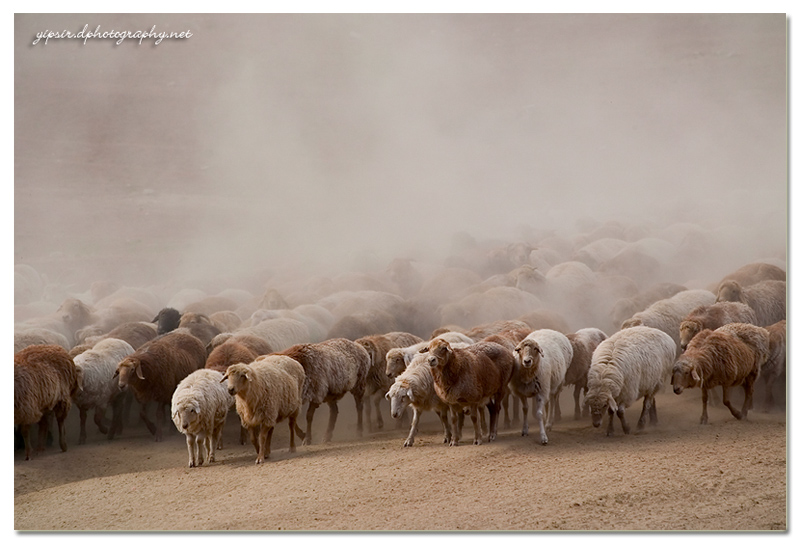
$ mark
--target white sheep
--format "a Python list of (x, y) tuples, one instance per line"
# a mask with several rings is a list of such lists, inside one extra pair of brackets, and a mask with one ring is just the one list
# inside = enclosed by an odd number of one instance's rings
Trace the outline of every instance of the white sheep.
[(222, 448), (222, 434), (227, 413), (234, 404), (234, 399), (228, 392), (227, 388), (222, 384), (223, 374), (218, 371), (210, 369), (200, 369), (185, 377), (178, 385), (172, 397), (171, 416), (176, 428), (185, 435), (189, 457), (189, 468), (202, 465), (205, 459), (210, 463), (215, 461), (216, 448)]
[[(77, 391), (73, 400), (79, 410), (80, 420), (79, 444), (84, 444), (86, 440), (86, 424), (87, 414), (90, 409), (95, 408), (94, 420), (102, 434), (109, 434), (110, 439), (121, 428), (122, 414), (120, 403), (122, 399), (115, 376), (118, 364), (125, 358), (135, 351), (129, 343), (119, 339), (109, 338), (100, 341), (90, 349), (74, 357), (74, 365), (80, 369), (83, 375), (83, 385), (82, 390)], [(110, 430), (103, 424), (103, 417), (109, 404), (113, 404), (112, 426)]]
[(290, 433), (290, 452), (295, 452), (295, 431), (303, 438), (303, 433), (297, 426), (296, 422), (302, 403), (302, 394), (305, 377), (303, 367), (295, 360), (285, 355), (269, 355), (260, 357), (250, 364), (235, 364), (227, 368), (223, 380), (228, 380), (228, 392), (235, 396), (236, 408), (243, 426), (249, 430), (251, 440), (257, 452), (256, 464), (261, 464), (270, 454), (271, 439), (276, 423), (288, 418)]
[(613, 435), (614, 413), (619, 417), (625, 434), (630, 434), (630, 428), (625, 418), (625, 410), (643, 396), (643, 409), (636, 429), (642, 429), (645, 424), (645, 415), (649, 414), (651, 424), (657, 424), (655, 396), (671, 373), (676, 353), (675, 343), (669, 335), (660, 330), (644, 326), (636, 326), (621, 330), (599, 344), (592, 356), (592, 362), (588, 374), (588, 390), (584, 403), (590, 408), (593, 426), (600, 427), (605, 411), (610, 415), (606, 435)]
[[(407, 367), (418, 352), (428, 345), (431, 341), (424, 341), (407, 347), (399, 348), (393, 348), (386, 353), (386, 374), (390, 379), (394, 379), (400, 375)], [(449, 343), (457, 343), (474, 344), (474, 340), (462, 332), (449, 331), (433, 337), (445, 340)]]
[(563, 334), (553, 330), (543, 329), (532, 332), (520, 342), (514, 350), (515, 359), (514, 368), (509, 384), (510, 389), (521, 401), (523, 413), (522, 436), (528, 436), (528, 398), (534, 398), (536, 402), (536, 414), (540, 430), (540, 441), (545, 446), (548, 442), (546, 430), (552, 427), (555, 413), (554, 407), (564, 383), (566, 372), (573, 356), (573, 348), (568, 338)]

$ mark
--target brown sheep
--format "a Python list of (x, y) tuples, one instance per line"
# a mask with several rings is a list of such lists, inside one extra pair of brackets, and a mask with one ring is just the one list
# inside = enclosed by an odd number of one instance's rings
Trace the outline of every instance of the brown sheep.
[(766, 361), (762, 366), (761, 374), (763, 378), (766, 390), (764, 407), (766, 411), (770, 411), (774, 404), (773, 389), (773, 385), (776, 379), (785, 373), (786, 361), (786, 320), (781, 321), (766, 327), (769, 337), (769, 356)]
[(500, 320), (473, 327), (465, 332), (466, 335), (476, 341), (479, 341), (491, 335), (500, 333), (504, 331), (514, 330), (527, 332), (523, 337), (530, 333), (531, 329), (527, 323), (519, 320)]
[[(206, 360), (206, 352), (202, 343), (194, 336), (178, 332), (171, 332), (145, 344), (118, 364), (116, 373), (120, 390), (124, 391), (130, 386), (136, 399), (141, 405), (140, 415), (148, 429), (155, 437), (155, 441), (161, 441), (166, 408), (170, 407), (173, 393), (180, 381), (197, 369), (203, 368)], [(148, 418), (146, 412), (147, 404), (151, 401), (156, 402), (156, 421), (155, 426)]]
[(207, 351), (209, 355), (215, 349), (222, 344), (231, 340), (235, 341), (242, 344), (254, 352), (258, 355), (266, 355), (275, 352), (270, 343), (260, 337), (244, 333), (222, 333), (214, 338), (207, 346)]
[(786, 318), (786, 282), (779, 280), (767, 280), (748, 286), (743, 286), (735, 281), (726, 281), (720, 285), (717, 295), (717, 302), (726, 301), (739, 302), (749, 305), (756, 313), (756, 325), (763, 327), (773, 324)]
[(363, 398), (370, 366), (369, 354), (362, 346), (350, 340), (340, 338), (327, 340), (319, 343), (295, 345), (279, 354), (291, 357), (301, 364), (305, 373), (302, 396), (303, 403), (308, 402), (306, 413), (307, 428), (304, 443), (309, 446), (312, 442), (312, 426), (314, 413), (321, 403), (327, 403), (329, 407), (329, 422), (322, 442), (330, 442), (338, 414), (338, 402), (349, 391), (355, 399), (357, 415), (357, 432), (360, 437), (363, 433)]
[[(753, 389), (762, 365), (767, 358), (769, 349), (769, 335), (765, 329), (749, 324), (728, 324), (716, 330), (703, 330), (691, 340), (686, 350), (674, 364), (672, 376), (673, 391), (678, 395), (686, 388), (701, 387), (703, 408), (700, 424), (708, 424), (707, 404), (709, 390), (720, 385), (723, 391), (723, 403), (737, 420), (745, 419), (748, 411), (752, 406)], [(729, 398), (730, 387), (741, 386), (745, 389), (745, 400), (741, 411), (734, 408)]]
[(205, 368), (216, 370), (222, 373), (231, 365), (238, 363), (243, 363), (247, 364), (255, 360), (260, 355), (234, 338), (231, 339), (215, 348), (209, 355), (205, 364)]
[(786, 272), (779, 267), (771, 264), (760, 262), (745, 265), (722, 278), (719, 283), (711, 287), (710, 290), (716, 293), (720, 285), (728, 281), (736, 281), (740, 286), (745, 287), (767, 280), (786, 280)]
[[(500, 331), (499, 333), (491, 335), (481, 340), (484, 342), (494, 342), (503, 346), (513, 353), (516, 346), (532, 331), (528, 328), (526, 329), (512, 329)], [(504, 415), (504, 425), (505, 429), (509, 429), (519, 422), (520, 401), (518, 397), (512, 396), (509, 390), (502, 403)], [(512, 418), (509, 417), (509, 403), (513, 408), (513, 414)]]
[(37, 345), (26, 348), (14, 355), (14, 424), (19, 426), (25, 445), (25, 459), (29, 461), (31, 452), (30, 429), (31, 424), (39, 423), (39, 439), (37, 451), (44, 449), (49, 417), (51, 413), (55, 414), (59, 432), (59, 444), (62, 451), (67, 451), (65, 421), (71, 407), (72, 396), (81, 389), (81, 375), (64, 348), (56, 345)]
[(154, 339), (157, 335), (157, 329), (154, 324), (144, 321), (137, 322), (127, 322), (116, 327), (104, 335), (97, 337), (90, 337), (85, 340), (93, 346), (98, 342), (105, 339), (112, 338), (123, 340), (129, 344), (135, 350), (147, 342)]
[(691, 339), (703, 329), (716, 329), (728, 323), (756, 323), (756, 314), (749, 306), (742, 303), (725, 301), (715, 303), (711, 305), (702, 305), (692, 310), (680, 324), (680, 340), (681, 350), (685, 350)]
[[(608, 338), (604, 332), (596, 328), (584, 328), (566, 336), (573, 347), (573, 355), (565, 374), (564, 386), (574, 385), (574, 420), (579, 420), (581, 416), (580, 393), (584, 391), (584, 398), (588, 390), (588, 371), (591, 364), (593, 352), (601, 342)], [(555, 410), (555, 419), (560, 420), (560, 405), (556, 399)], [(583, 416), (587, 416), (588, 407), (584, 407)]]
[(380, 402), (387, 393), (391, 385), (389, 378), (386, 373), (386, 354), (393, 348), (401, 348), (410, 346), (424, 341), (419, 337), (407, 332), (392, 332), (380, 335), (372, 335), (359, 338), (355, 342), (364, 347), (370, 358), (370, 366), (367, 378), (365, 395), (366, 399), (365, 409), (368, 431), (374, 432), (371, 415), (371, 405), (374, 404), (376, 416), (376, 425), (378, 429), (383, 429), (383, 421), (380, 408)]
[(447, 341), (438, 338), (433, 340), (421, 352), (429, 354), (427, 360), (432, 370), (435, 390), (438, 396), (456, 411), (457, 419), (455, 432), (449, 446), (457, 446), (461, 436), (464, 418), (464, 409), (468, 407), (474, 430), (474, 444), (478, 445), (482, 443), (481, 431), (478, 424), (479, 410), (484, 406), (488, 406), (490, 419), (488, 441), (494, 441), (497, 435), (498, 415), (503, 398), (507, 395), (508, 382), (514, 367), (514, 357), (507, 349), (496, 343), (479, 342), (464, 348), (453, 348)]
[(545, 309), (539, 309), (519, 317), (518, 320), (527, 324), (531, 330), (544, 329), (550, 329), (565, 333), (571, 330), (566, 320), (559, 314), (553, 311)]

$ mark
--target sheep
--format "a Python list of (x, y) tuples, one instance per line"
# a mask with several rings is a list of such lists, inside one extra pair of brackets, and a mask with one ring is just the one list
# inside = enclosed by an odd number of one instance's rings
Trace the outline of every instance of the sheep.
[(85, 342), (93, 346), (98, 342), (102, 340), (111, 338), (118, 339), (125, 341), (135, 350), (147, 342), (153, 339), (157, 336), (157, 328), (153, 323), (141, 322), (128, 322), (120, 325), (114, 328), (106, 334), (96, 337), (89, 337), (85, 339)]
[(216, 312), (208, 316), (212, 325), (213, 325), (222, 332), (229, 332), (234, 331), (241, 326), (242, 320), (234, 311), (227, 310)]
[(305, 380), (302, 391), (302, 401), (309, 404), (306, 410), (306, 434), (304, 445), (312, 445), (312, 425), (314, 413), (321, 403), (326, 402), (329, 407), (329, 422), (323, 438), (324, 443), (330, 442), (338, 414), (337, 402), (349, 391), (355, 399), (357, 418), (357, 431), (359, 438), (363, 433), (363, 422), (362, 418), (363, 398), (370, 366), (369, 354), (361, 345), (346, 339), (330, 339), (319, 343), (295, 345), (279, 353), (297, 360), (301, 364), (305, 372)]
[(37, 451), (44, 449), (49, 417), (50, 413), (55, 413), (59, 432), (59, 444), (62, 451), (67, 451), (65, 421), (71, 407), (71, 399), (81, 387), (81, 375), (63, 347), (55, 345), (38, 345), (28, 347), (14, 355), (14, 425), (19, 427), (25, 443), (25, 460), (30, 460), (31, 449), (30, 434), (30, 426), (39, 423), (39, 439)]
[(234, 337), (213, 349), (206, 360), (205, 368), (216, 370), (223, 373), (231, 365), (237, 363), (249, 363), (255, 360), (259, 355), (253, 350), (244, 344), (240, 342)]
[(719, 283), (711, 287), (710, 291), (717, 293), (720, 286), (727, 281), (736, 281), (740, 286), (745, 287), (767, 280), (786, 280), (786, 272), (778, 266), (761, 262), (756, 262), (745, 265), (722, 278)]
[(748, 286), (743, 286), (735, 281), (725, 281), (718, 287), (717, 302), (725, 301), (740, 302), (748, 305), (754, 310), (756, 317), (756, 325), (763, 327), (773, 324), (786, 318), (786, 282), (781, 280), (767, 280)]
[[(386, 373), (388, 378), (395, 379), (404, 371), (416, 353), (417, 353), (431, 341), (425, 341), (403, 348), (393, 348), (386, 353)], [(471, 338), (462, 333), (453, 331), (443, 333), (434, 337), (446, 340), (451, 343), (460, 343), (473, 344), (474, 342)]]
[(215, 462), (216, 448), (222, 448), (222, 434), (227, 413), (234, 403), (234, 398), (228, 393), (228, 389), (222, 384), (224, 374), (212, 369), (200, 369), (191, 373), (178, 384), (171, 398), (171, 418), (177, 429), (186, 436), (190, 468), (202, 465), (205, 459), (210, 463)]
[(242, 335), (250, 335), (258, 337), (267, 342), (274, 351), (279, 352), (297, 344), (307, 343), (310, 339), (310, 334), (307, 326), (301, 322), (297, 320), (285, 318), (276, 318), (263, 321), (255, 325), (237, 330), (234, 334), (237, 336)]
[(201, 322), (190, 322), (171, 331), (173, 333), (178, 332), (190, 335), (200, 340), (203, 346), (207, 346), (220, 333), (219, 329), (209, 323)]
[(172, 331), (180, 326), (181, 313), (174, 308), (166, 307), (161, 309), (152, 321), (152, 323), (157, 323), (157, 334), (162, 335), (171, 331)]
[(372, 335), (378, 335), (397, 330), (399, 324), (393, 315), (385, 311), (375, 309), (344, 316), (335, 322), (327, 333), (328, 338), (346, 338), (354, 341), (360, 338)]
[(21, 323), (15, 324), (15, 332), (22, 332), (27, 330), (43, 328), (61, 334), (66, 338), (70, 349), (75, 343), (75, 332), (91, 324), (96, 317), (89, 306), (76, 298), (66, 298), (54, 313), (31, 319)]
[(766, 390), (765, 405), (764, 404), (765, 411), (769, 412), (774, 404), (773, 389), (773, 384), (778, 377), (785, 373), (786, 359), (786, 320), (781, 321), (766, 327), (769, 337), (769, 356), (762, 366), (761, 372)]
[(493, 322), (476, 326), (466, 331), (465, 334), (476, 342), (484, 339), (485, 337), (505, 331), (512, 330), (525, 331), (525, 335), (531, 332), (531, 328), (525, 322), (518, 320), (498, 320)]
[[(531, 332), (530, 328), (524, 329), (513, 329), (501, 331), (499, 333), (491, 335), (482, 339), (483, 342), (494, 342), (506, 348), (512, 353), (518, 344)], [(519, 421), (519, 398), (512, 395), (509, 390), (502, 403), (504, 414), (504, 425), (505, 429), (509, 429)], [(509, 406), (510, 402), (513, 406), (513, 419), (509, 417)]]
[(527, 313), (516, 319), (526, 323), (531, 330), (542, 329), (552, 329), (566, 334), (571, 329), (564, 317), (553, 311), (546, 309), (541, 309)]
[(521, 400), (523, 417), (522, 436), (528, 436), (528, 397), (536, 399), (536, 413), (540, 431), (540, 441), (543, 446), (549, 443), (546, 430), (552, 427), (555, 413), (554, 405), (563, 386), (567, 369), (573, 357), (573, 348), (568, 338), (563, 334), (553, 330), (544, 329), (532, 332), (514, 348), (515, 359), (509, 385), (510, 390)]
[(464, 409), (468, 407), (474, 430), (474, 444), (479, 446), (482, 442), (481, 432), (478, 423), (479, 410), (484, 406), (488, 406), (490, 423), (487, 442), (495, 441), (497, 435), (498, 415), (503, 398), (507, 395), (508, 383), (514, 367), (514, 358), (507, 349), (496, 343), (479, 342), (463, 348), (454, 348), (445, 339), (435, 338), (421, 351), (428, 354), (427, 361), (432, 370), (435, 393), (457, 413), (456, 429), (449, 446), (457, 446), (460, 439), (464, 418)]
[[(763, 328), (750, 324), (733, 323), (725, 325), (715, 330), (703, 330), (692, 339), (684, 352), (675, 363), (672, 372), (673, 393), (681, 394), (684, 389), (698, 387), (702, 389), (702, 400), (703, 406), (700, 424), (708, 424), (707, 402), (709, 390), (720, 385), (723, 391), (723, 403), (737, 420), (746, 419), (748, 411), (752, 406), (753, 389), (762, 365), (769, 357), (769, 333)], [(734, 408), (729, 398), (730, 387), (741, 385), (745, 392), (745, 399), (741, 411)]]
[(15, 331), (14, 336), (14, 354), (29, 346), (38, 345), (58, 345), (70, 351), (71, 344), (66, 337), (62, 334), (52, 330), (43, 328), (34, 328), (21, 331)]
[(257, 355), (265, 355), (275, 352), (270, 344), (262, 338), (244, 333), (222, 333), (214, 338), (207, 347), (209, 356), (219, 346), (227, 342), (235, 341), (245, 346), (251, 350)]
[[(573, 355), (565, 374), (564, 386), (574, 385), (573, 397), (574, 401), (574, 420), (579, 420), (582, 415), (580, 400), (581, 390), (585, 396), (588, 391), (587, 379), (593, 353), (597, 346), (608, 337), (602, 330), (595, 328), (584, 328), (565, 336), (569, 339), (573, 349)], [(557, 397), (555, 407), (556, 412), (555, 417), (557, 422), (560, 417), (560, 409)], [(585, 409), (582, 416), (586, 416)]]
[[(107, 434), (109, 439), (113, 439), (114, 435), (120, 431), (122, 423), (122, 404), (123, 398), (118, 388), (114, 377), (119, 363), (125, 358), (136, 352), (130, 344), (120, 339), (105, 339), (100, 341), (90, 349), (74, 357), (74, 365), (82, 371), (82, 389), (75, 394), (73, 401), (79, 410), (80, 420), (80, 427), (78, 444), (86, 444), (86, 420), (89, 409), (94, 408), (94, 421), (101, 433)], [(112, 424), (108, 429), (103, 422), (103, 416), (110, 403), (113, 409)]]
[(373, 427), (371, 413), (371, 405), (374, 404), (376, 416), (376, 425), (378, 429), (383, 429), (383, 421), (380, 409), (380, 401), (387, 392), (391, 384), (386, 373), (386, 353), (393, 348), (404, 348), (423, 341), (422, 339), (412, 334), (404, 332), (391, 332), (387, 334), (366, 336), (359, 338), (355, 342), (363, 346), (369, 355), (370, 365), (365, 393), (366, 399), (365, 409), (368, 431), (372, 433)]
[(630, 434), (630, 428), (625, 418), (625, 410), (640, 398), (644, 398), (642, 412), (637, 425), (637, 431), (645, 427), (645, 415), (649, 415), (650, 425), (657, 424), (657, 412), (654, 396), (661, 388), (672, 368), (676, 353), (675, 341), (661, 330), (645, 326), (635, 326), (618, 331), (600, 343), (593, 353), (587, 379), (588, 390), (583, 403), (590, 408), (593, 427), (601, 426), (604, 413), (608, 412), (609, 417), (606, 436), (613, 435), (614, 413), (618, 416), (625, 434)]
[(748, 305), (742, 303), (725, 301), (715, 303), (711, 305), (702, 305), (692, 310), (680, 324), (680, 340), (681, 350), (685, 350), (690, 340), (700, 331), (704, 329), (716, 329), (728, 323), (756, 323), (756, 314)]
[[(257, 452), (256, 464), (261, 464), (270, 454), (271, 438), (276, 423), (288, 418), (290, 434), (290, 452), (295, 452), (295, 430), (302, 439), (303, 433), (296, 423), (302, 403), (306, 380), (306, 375), (301, 364), (292, 358), (282, 355), (269, 355), (260, 357), (250, 364), (234, 364), (227, 369), (222, 380), (228, 380), (228, 393), (235, 397), (236, 409), (240, 417), (242, 425), (250, 431), (251, 440)], [(310, 435), (310, 425), (308, 431)]]
[(619, 328), (622, 323), (636, 313), (646, 308), (657, 301), (669, 298), (682, 291), (686, 291), (687, 288), (681, 285), (669, 283), (659, 283), (633, 296), (619, 299), (612, 307), (609, 312), (609, 316), (613, 327)]
[(679, 354), (678, 349), (680, 345), (680, 322), (695, 308), (702, 305), (712, 305), (715, 300), (714, 294), (706, 290), (700, 289), (693, 289), (680, 292), (667, 299), (659, 300), (622, 323), (621, 329), (639, 326), (645, 326), (655, 328), (665, 332), (671, 337), (676, 347), (676, 358)]
[[(171, 403), (173, 392), (181, 380), (197, 369), (202, 369), (205, 363), (206, 353), (204, 346), (196, 337), (178, 332), (171, 332), (145, 344), (132, 354), (120, 362), (117, 367), (118, 384), (121, 391), (131, 388), (137, 401), (141, 404), (140, 416), (157, 442), (161, 442), (165, 408)], [(147, 404), (151, 401), (156, 402), (156, 419), (155, 426), (148, 418), (146, 412)]]
[(131, 298), (122, 298), (114, 300), (109, 306), (103, 308), (92, 308), (87, 306), (89, 313), (89, 323), (75, 332), (74, 339), (77, 343), (83, 342), (87, 337), (105, 334), (123, 323), (141, 321), (148, 321), (152, 314), (150, 308), (144, 304)]
[(481, 293), (472, 293), (454, 302), (443, 305), (440, 310), (441, 322), (457, 324), (464, 327), (473, 327), (480, 324), (500, 320), (504, 320), (511, 316), (519, 316), (535, 310), (543, 306), (539, 298), (532, 294), (514, 287), (498, 286)]

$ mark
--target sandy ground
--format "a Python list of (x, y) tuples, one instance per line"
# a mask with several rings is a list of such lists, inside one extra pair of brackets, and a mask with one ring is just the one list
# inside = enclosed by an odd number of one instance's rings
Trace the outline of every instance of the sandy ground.
[[(455, 449), (444, 445), (435, 415), (426, 413), (414, 448), (402, 448), (406, 431), (389, 419), (387, 429), (356, 438), (351, 397), (343, 400), (333, 443), (298, 447), (297, 453), (289, 453), (287, 426), (280, 424), (273, 439), (273, 454), (268, 462), (256, 467), (253, 447), (239, 445), (236, 415), (231, 414), (224, 438), (226, 444), (215, 463), (189, 470), (184, 438), (172, 429), (163, 442), (155, 443), (141, 424), (131, 425), (111, 443), (91, 427), (87, 445), (77, 445), (77, 421), (70, 420), (69, 451), (62, 453), (54, 446), (27, 462), (19, 449), (14, 454), (14, 529), (26, 531), (263, 530), (364, 531), (556, 530), (763, 531), (787, 529), (787, 430), (785, 412), (751, 412), (747, 421), (736, 421), (724, 407), (710, 407), (708, 426), (699, 425), (701, 406), (698, 390), (677, 396), (670, 392), (658, 395), (659, 425), (636, 434), (607, 437), (587, 420), (572, 421), (571, 395), (561, 396), (566, 418), (554, 426), (548, 446), (540, 446), (534, 437), (520, 437), (519, 428), (502, 430), (497, 442), (473, 446), (470, 420), (465, 424), (465, 442)], [(328, 415), (323, 407), (314, 422), (315, 437), (321, 437)], [(641, 406), (638, 402), (631, 411), (634, 423)]]

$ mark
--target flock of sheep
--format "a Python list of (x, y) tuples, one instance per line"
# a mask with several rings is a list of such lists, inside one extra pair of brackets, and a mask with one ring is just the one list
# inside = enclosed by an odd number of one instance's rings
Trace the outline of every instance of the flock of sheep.
[[(698, 233), (673, 227), (646, 237), (615, 221), (574, 237), (543, 237), (536, 241), (481, 245), (466, 237), (454, 241), (455, 252), (439, 265), (398, 258), (378, 271), (324, 276), (274, 273), (262, 286), (262, 297), (242, 288), (226, 288), (211, 295), (199, 289), (124, 287), (98, 280), (82, 293), (51, 285), (30, 265), (15, 266), (16, 317), (14, 383), (15, 423), (24, 440), (25, 460), (31, 458), (30, 426), (37, 425), (42, 450), (53, 414), (58, 425), (60, 448), (66, 452), (65, 420), (73, 404), (80, 410), (79, 444), (86, 443), (86, 417), (92, 409), (97, 428), (111, 439), (122, 432), (133, 400), (138, 401), (140, 417), (157, 441), (162, 440), (168, 407), (175, 427), (186, 436), (190, 468), (214, 461), (228, 411), (236, 410), (242, 426), (240, 440), (253, 443), (259, 464), (269, 457), (273, 430), (280, 421), (288, 421), (291, 452), (295, 451), (295, 434), (305, 444), (312, 444), (312, 425), (317, 407), (327, 403), (330, 417), (322, 441), (332, 441), (340, 400), (350, 393), (355, 401), (358, 433), (371, 432), (384, 426), (381, 405), (388, 399), (392, 418), (400, 420), (412, 409), (411, 427), (403, 446), (413, 446), (421, 413), (433, 410), (441, 420), (445, 444), (459, 445), (466, 415), (472, 422), (475, 444), (496, 440), (501, 412), (506, 426), (521, 419), (521, 435), (528, 435), (530, 398), (541, 444), (548, 444), (548, 432), (560, 417), (559, 397), (564, 387), (573, 386), (574, 419), (590, 416), (595, 428), (607, 417), (607, 433), (612, 434), (616, 415), (625, 434), (631, 433), (625, 411), (642, 398), (638, 428), (657, 422), (656, 393), (671, 386), (676, 395), (688, 388), (702, 388), (702, 423), (707, 423), (707, 398), (719, 385), (724, 405), (740, 420), (752, 409), (757, 378), (763, 377), (765, 409), (774, 406), (774, 383), (786, 373), (786, 272), (777, 258), (750, 262), (704, 284), (701, 276), (678, 275), (677, 255), (703, 251)], [(741, 385), (746, 393), (741, 410), (731, 405), (730, 390)], [(147, 409), (155, 404), (155, 420)]]

